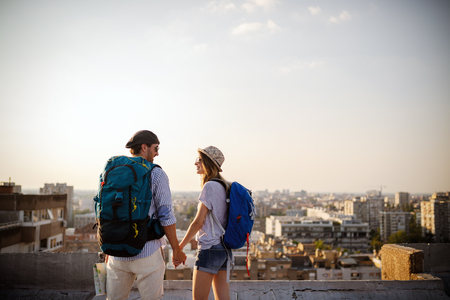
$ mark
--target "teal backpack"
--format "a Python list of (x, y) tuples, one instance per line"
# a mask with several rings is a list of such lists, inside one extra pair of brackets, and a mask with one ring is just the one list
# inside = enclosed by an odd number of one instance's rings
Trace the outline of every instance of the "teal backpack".
[(158, 220), (149, 217), (148, 214), (152, 199), (151, 184), (151, 172), (154, 167), (159, 167), (158, 165), (151, 163), (141, 157), (114, 156), (108, 160), (103, 171), (100, 176), (98, 193), (94, 198), (97, 223), (97, 234), (101, 250), (106, 254), (121, 257), (127, 257), (134, 256), (140, 253), (148, 240), (160, 238), (165, 234)]

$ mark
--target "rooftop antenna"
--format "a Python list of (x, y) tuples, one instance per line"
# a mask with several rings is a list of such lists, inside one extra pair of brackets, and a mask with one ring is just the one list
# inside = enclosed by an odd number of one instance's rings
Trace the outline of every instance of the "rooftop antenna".
[[(383, 196), (382, 195), (382, 189), (387, 187), (388, 186), (384, 186), (380, 185), (379, 187), (380, 187), (379, 193), (379, 197)], [(374, 188), (376, 186), (367, 186), (365, 187), (370, 187)]]
[(381, 197), (382, 195), (382, 191), (383, 187), (386, 188), (386, 186), (382, 186), (381, 184), (380, 188), (380, 192), (379, 196)]

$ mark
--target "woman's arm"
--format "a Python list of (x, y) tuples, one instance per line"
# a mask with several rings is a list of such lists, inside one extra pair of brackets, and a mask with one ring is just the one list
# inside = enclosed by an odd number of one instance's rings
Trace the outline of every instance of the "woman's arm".
[(202, 202), (200, 206), (200, 207), (192, 223), (191, 223), (187, 232), (180, 244), (180, 248), (183, 249), (186, 244), (190, 242), (195, 235), (202, 227), (204, 223), (208, 209)]

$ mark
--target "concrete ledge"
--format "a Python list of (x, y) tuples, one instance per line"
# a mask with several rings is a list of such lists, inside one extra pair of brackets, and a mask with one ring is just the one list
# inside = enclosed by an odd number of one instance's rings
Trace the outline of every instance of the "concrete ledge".
[[(14, 254), (0, 254), (0, 299), (54, 299), (97, 300), (106, 299), (106, 296), (94, 296), (93, 264), (99, 261), (97, 253), (16, 253)], [(258, 299), (377, 299), (383, 300), (388, 299), (450, 299), (445, 293), (442, 281), (434, 277), (430, 277), (426, 274), (415, 274), (418, 280), (394, 281), (286, 281), (230, 281), (231, 299), (243, 299), (247, 300)], [(180, 281), (164, 281), (165, 293), (165, 299), (192, 299), (192, 281)], [(138, 290), (133, 290), (129, 299), (141, 299)], [(213, 299), (212, 292), (209, 299)]]
[[(319, 299), (384, 299), (403, 299), (407, 300), (414, 299), (450, 299), (444, 292), (442, 282), (438, 279), (420, 281), (234, 281), (230, 282), (230, 299), (243, 300), (254, 299), (271, 300), (304, 299), (308, 300)], [(192, 299), (192, 281), (165, 281), (164, 286), (165, 294), (164, 299), (179, 300)], [(133, 290), (130, 295), (129, 299), (140, 299), (139, 291)], [(94, 297), (94, 300), (105, 300), (107, 296), (103, 295)], [(213, 300), (214, 298), (212, 290), (208, 299)]]
[(58, 290), (95, 291), (93, 282), (93, 264), (99, 262), (98, 253), (8, 253), (6, 254), (0, 254), (0, 264), (1, 268), (0, 277), (0, 288), (7, 289), (27, 289), (50, 290)]
[(15, 300), (19, 299), (24, 300), (50, 300), (48, 299), (57, 300), (61, 299), (68, 300), (92, 300), (95, 296), (95, 292), (84, 291), (62, 290), (48, 290), (26, 289), (22, 289), (8, 290), (0, 289), (0, 299), (5, 300)]
[(381, 251), (382, 263), (382, 280), (417, 280), (417, 276), (413, 274), (423, 273), (423, 268), (424, 254), (422, 250), (419, 250), (394, 244), (387, 244), (382, 247)]

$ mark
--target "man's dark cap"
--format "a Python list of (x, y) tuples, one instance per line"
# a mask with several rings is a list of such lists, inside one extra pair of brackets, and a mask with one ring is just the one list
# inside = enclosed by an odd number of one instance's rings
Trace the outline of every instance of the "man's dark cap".
[(148, 144), (146, 145), (158, 144), (160, 143), (157, 137), (153, 132), (146, 130), (142, 130), (135, 133), (126, 144), (126, 148), (131, 148), (136, 145), (137, 145)]

